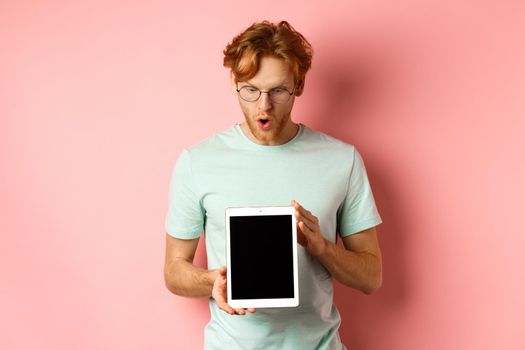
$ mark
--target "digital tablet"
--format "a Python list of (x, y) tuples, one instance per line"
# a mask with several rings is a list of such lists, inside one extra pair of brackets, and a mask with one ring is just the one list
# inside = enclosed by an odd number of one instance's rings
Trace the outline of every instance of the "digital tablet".
[(227, 286), (228, 305), (236, 308), (293, 307), (298, 306), (299, 302), (297, 254), (297, 239), (295, 209), (290, 206), (274, 207), (258, 207), (226, 208)]

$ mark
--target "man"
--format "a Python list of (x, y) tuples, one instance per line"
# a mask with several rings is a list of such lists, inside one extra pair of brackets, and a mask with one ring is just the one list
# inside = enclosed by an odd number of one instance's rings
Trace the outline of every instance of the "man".
[[(381, 221), (377, 211), (361, 157), (353, 146), (292, 121), (291, 114), (295, 98), (302, 94), (305, 84), (305, 76), (311, 64), (312, 50), (306, 39), (286, 22), (274, 24), (265, 21), (254, 24), (236, 37), (225, 49), (224, 65), (231, 70), (231, 86), (246, 120), (184, 150), (177, 161), (170, 184), (170, 203), (166, 221), (167, 240), (165, 268), (165, 279), (168, 290), (178, 295), (210, 297), (211, 319), (205, 329), (205, 349), (344, 349), (338, 333), (340, 316), (333, 302), (332, 277), (346, 285), (369, 294), (381, 286), (381, 256), (375, 228)], [(295, 308), (234, 309), (228, 305), (226, 296), (225, 207), (294, 205), (297, 219), (300, 305)], [(200, 235), (205, 231), (208, 270), (192, 265)], [(336, 245), (336, 234), (340, 234), (344, 247)]]

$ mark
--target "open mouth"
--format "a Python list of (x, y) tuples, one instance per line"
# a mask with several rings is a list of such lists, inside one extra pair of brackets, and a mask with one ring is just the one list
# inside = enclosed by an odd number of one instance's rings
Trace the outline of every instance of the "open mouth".
[(257, 120), (257, 124), (260, 129), (264, 130), (268, 130), (271, 126), (272, 122), (269, 119), (265, 118), (260, 118)]

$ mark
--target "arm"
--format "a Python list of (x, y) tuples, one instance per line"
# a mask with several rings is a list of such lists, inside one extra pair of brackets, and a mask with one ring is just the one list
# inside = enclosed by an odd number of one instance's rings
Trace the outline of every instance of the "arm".
[[(199, 238), (186, 240), (173, 237), (166, 233), (166, 250), (164, 272), (165, 283), (167, 288), (173, 293), (182, 296), (195, 296), (210, 297), (214, 298), (219, 308), (230, 314), (244, 315), (247, 309), (236, 309), (232, 308), (227, 304), (226, 289), (226, 267), (214, 270), (208, 270), (195, 266), (193, 263), (194, 256), (198, 245)], [(248, 309), (252, 314), (256, 309)]]
[(367, 294), (371, 294), (381, 286), (382, 282), (382, 271), (381, 254), (377, 238), (376, 229), (372, 228), (343, 238), (344, 248), (341, 247), (325, 239), (321, 233), (318, 219), (293, 200), (292, 204), (296, 209), (296, 216), (298, 224), (298, 237), (299, 243), (303, 245), (308, 252), (317, 258), (338, 281), (345, 285), (359, 290)]
[(196, 266), (193, 263), (194, 256), (198, 245), (199, 238), (186, 240), (176, 238), (166, 233), (166, 250), (164, 270), (164, 275), (166, 286), (172, 293), (182, 296), (198, 296), (207, 297), (211, 296), (214, 282), (218, 274), (218, 270), (206, 270)]
[(382, 282), (382, 271), (381, 256), (375, 227), (343, 238), (344, 248), (326, 240), (326, 250), (318, 258), (321, 262), (337, 280), (345, 285), (362, 291), (367, 294), (371, 294), (381, 286)]

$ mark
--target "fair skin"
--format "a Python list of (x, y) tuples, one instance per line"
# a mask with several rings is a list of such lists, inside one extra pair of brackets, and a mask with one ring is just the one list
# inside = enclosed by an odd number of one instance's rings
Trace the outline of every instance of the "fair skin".
[[(381, 255), (375, 227), (343, 238), (343, 247), (337, 245), (325, 238), (321, 231), (318, 218), (294, 200), (289, 204), (294, 207), (297, 224), (298, 241), (308, 252), (322, 263), (335, 279), (345, 285), (369, 294), (379, 288), (382, 282), (382, 270)], [(296, 87), (295, 93), (286, 103), (280, 104), (273, 103), (266, 92), (255, 102), (248, 102), (238, 99), (245, 118), (245, 122), (241, 124), (241, 128), (248, 138), (261, 145), (273, 146), (286, 143), (296, 135), (299, 126), (291, 121), (291, 112), (296, 95), (300, 95), (302, 91), (302, 84), (298, 89), (292, 73), (284, 61), (271, 57), (263, 57), (257, 75), (245, 82), (236, 82), (232, 75), (232, 88), (237, 95), (237, 87), (249, 85), (264, 91), (283, 86), (292, 91)], [(166, 249), (164, 273), (167, 288), (175, 294), (183, 296), (197, 296), (214, 298), (218, 307), (231, 315), (244, 315), (248, 312), (255, 312), (255, 309), (238, 309), (230, 307), (227, 302), (226, 267), (208, 270), (195, 266), (193, 262), (199, 239), (183, 240), (166, 234)], [(262, 127), (257, 121), (262, 118), (270, 120), (268, 127)]]
[[(254, 142), (262, 145), (271, 146), (280, 145), (285, 143), (292, 139), (298, 132), (299, 126), (291, 120), (291, 113), (295, 100), (295, 96), (301, 93), (301, 87), (297, 88), (297, 81), (286, 63), (279, 59), (272, 57), (263, 57), (261, 60), (259, 70), (254, 77), (246, 81), (240, 82), (236, 82), (232, 73), (231, 78), (231, 85), (233, 93), (237, 96), (240, 106), (245, 118), (245, 122), (240, 125), (245, 135)], [(245, 86), (251, 86), (263, 91), (267, 91), (273, 88), (282, 87), (294, 92), (287, 102), (278, 104), (273, 102), (267, 93), (262, 93), (258, 100), (254, 102), (248, 102), (241, 99), (238, 95), (236, 89)], [(268, 120), (270, 124), (269, 128), (260, 128), (257, 123), (259, 119), (264, 119)]]

